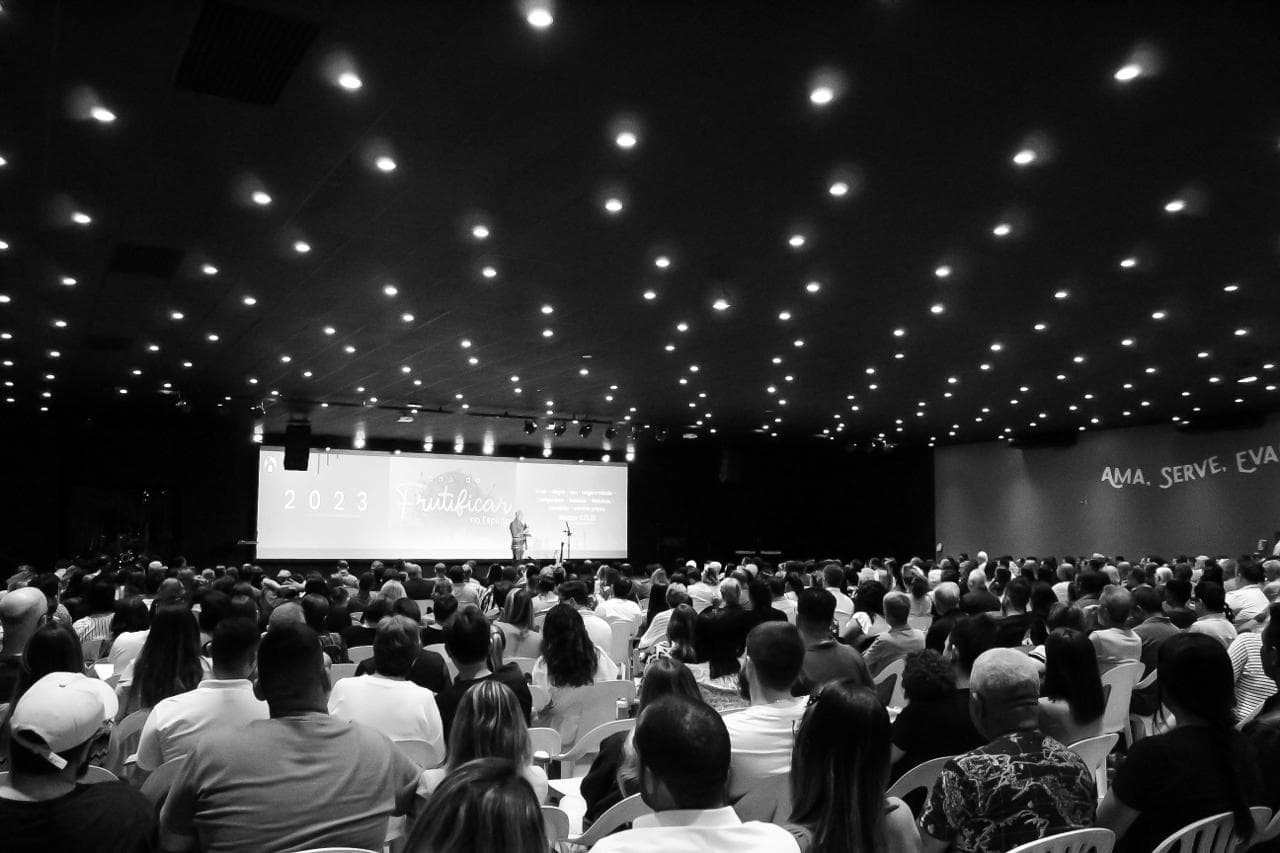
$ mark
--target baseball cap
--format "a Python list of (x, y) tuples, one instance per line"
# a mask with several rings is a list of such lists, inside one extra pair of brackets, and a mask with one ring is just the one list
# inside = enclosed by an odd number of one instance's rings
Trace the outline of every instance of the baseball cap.
[(685, 568), (689, 568), (696, 569), (697, 565), (696, 561), (692, 560), (688, 560), (685, 564)]
[(118, 712), (118, 701), (113, 691), (103, 682), (78, 673), (55, 672), (38, 679), (18, 701), (10, 720), (11, 738), (27, 749), (41, 756), (58, 769), (66, 768), (66, 760), (57, 754), (90, 741)]
[(148, 570), (156, 571), (157, 570), (162, 570), (165, 568), (163, 562), (156, 560), (154, 560), (148, 563)]

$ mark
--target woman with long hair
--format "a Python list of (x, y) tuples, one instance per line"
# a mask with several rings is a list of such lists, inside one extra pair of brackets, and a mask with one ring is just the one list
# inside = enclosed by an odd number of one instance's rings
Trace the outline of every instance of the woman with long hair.
[[(628, 761), (632, 732), (618, 732), (604, 739), (587, 775), (583, 778), (580, 789), (587, 806), (585, 816), (588, 822), (595, 820), (610, 807), (626, 797), (639, 791), (637, 769), (632, 762)], [(653, 660), (646, 669), (639, 691), (637, 716), (649, 703), (662, 696), (677, 694), (698, 702), (703, 700), (693, 675), (686, 666), (674, 657), (660, 657)], [(692, 608), (687, 605), (681, 605), (691, 612)]]
[(111, 624), (111, 645), (106, 655), (113, 668), (113, 672), (122, 672), (137, 656), (145, 642), (150, 623), (150, 611), (141, 596), (131, 596), (116, 602), (114, 615)]
[(849, 678), (827, 683), (807, 709), (796, 734), (790, 776), (791, 830), (804, 853), (881, 853), (920, 850), (920, 840), (910, 811), (900, 799), (885, 797), (890, 767), (890, 719), (875, 693)]
[(1234, 833), (1245, 842), (1254, 834), (1250, 808), (1262, 791), (1260, 770), (1246, 738), (1236, 730), (1233, 668), (1225, 646), (1214, 637), (1189, 632), (1164, 639), (1158, 653), (1157, 680), (1162, 704), (1177, 719), (1174, 728), (1133, 744), (1097, 814), (1097, 824), (1116, 833), (1116, 853), (1148, 852), (1171, 833), (1192, 822), (1224, 811), (1235, 815)]
[(514, 588), (507, 594), (500, 617), (492, 624), (494, 628), (501, 631), (505, 638), (507, 654), (513, 657), (525, 657), (536, 658), (541, 654), (542, 636), (538, 631), (534, 630), (533, 593), (525, 587)]
[(616, 679), (619, 670), (607, 653), (592, 643), (580, 613), (572, 605), (558, 604), (547, 611), (542, 633), (542, 653), (533, 667), (532, 683), (548, 691), (549, 701), (543, 708), (535, 710), (537, 716), (536, 725), (557, 728), (564, 744), (567, 748), (577, 737), (579, 723), (583, 709), (584, 689), (596, 682)]
[(1101, 734), (1102, 720), (1106, 702), (1095, 648), (1085, 633), (1067, 628), (1058, 628), (1049, 633), (1045, 645), (1046, 660), (1039, 714), (1041, 731), (1066, 745)]
[(506, 853), (545, 853), (547, 844), (542, 814), (538, 800), (517, 763), (504, 758), (486, 757), (468, 762), (449, 774), (433, 794), (411, 830), (405, 847), (406, 853), (486, 853), (500, 850)]
[(448, 757), (446, 766), (424, 770), (417, 785), (417, 795), (428, 799), (446, 778), (468, 762), (482, 758), (499, 758), (514, 762), (533, 789), (540, 803), (546, 802), (549, 788), (545, 771), (533, 763), (533, 753), (524, 714), (513, 691), (502, 683), (491, 678), (478, 682), (464, 693), (455, 712), (448, 742)]
[(200, 651), (198, 622), (184, 604), (162, 606), (155, 611), (145, 644), (129, 670), (122, 677), (118, 689), (124, 696), (119, 712), (120, 719), (140, 709), (152, 708), (162, 699), (194, 689), (206, 674)]
[(697, 662), (697, 653), (695, 647), (695, 636), (697, 620), (697, 614), (689, 604), (681, 604), (674, 608), (668, 621), (666, 638), (655, 645), (653, 660), (666, 657), (671, 658), (687, 665)]

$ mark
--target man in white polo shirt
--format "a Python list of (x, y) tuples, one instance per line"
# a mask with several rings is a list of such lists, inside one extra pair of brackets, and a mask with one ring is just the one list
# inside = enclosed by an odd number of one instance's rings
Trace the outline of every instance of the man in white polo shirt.
[(793, 853), (800, 848), (790, 833), (776, 825), (754, 821), (743, 823), (731, 807), (725, 793), (730, 764), (730, 738), (723, 718), (706, 703), (676, 695), (667, 695), (647, 705), (641, 713), (634, 732), (634, 746), (639, 765), (639, 782), (642, 799), (655, 813), (636, 818), (631, 829), (608, 836), (595, 844), (594, 853), (722, 853)]
[(260, 635), (256, 624), (248, 618), (224, 618), (216, 626), (211, 644), (213, 667), (212, 678), (204, 679), (196, 689), (173, 696), (158, 702), (143, 727), (137, 754), (138, 768), (150, 772), (169, 760), (191, 753), (198, 740), (212, 731), (239, 729), (251, 721), (268, 719), (268, 705), (255, 696), (251, 679), (255, 669), (255, 661)]

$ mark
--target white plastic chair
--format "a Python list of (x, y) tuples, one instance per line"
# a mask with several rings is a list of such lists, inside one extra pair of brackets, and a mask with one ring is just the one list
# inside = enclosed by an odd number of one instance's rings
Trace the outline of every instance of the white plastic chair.
[(554, 760), (561, 763), (561, 778), (567, 778), (576, 775), (576, 765), (584, 759), (593, 757), (599, 751), (602, 741), (616, 733), (633, 731), (636, 721), (633, 717), (604, 723), (579, 736), (569, 750), (554, 755)]
[(548, 845), (552, 850), (558, 850), (561, 843), (568, 840), (570, 832), (570, 820), (566, 811), (558, 807), (543, 805), (542, 812), (545, 832)]
[(1111, 830), (1103, 828), (1086, 828), (1055, 834), (1014, 848), (1008, 853), (1111, 853), (1115, 842), (1115, 834)]
[(630, 663), (630, 654), (631, 638), (634, 631), (634, 624), (631, 620), (611, 619), (607, 621), (611, 631), (611, 642), (608, 651), (609, 656), (620, 669), (620, 674), (625, 676)]
[(528, 729), (531, 749), (536, 758), (539, 753), (545, 753), (547, 760), (553, 760), (562, 751), (562, 743), (560, 735), (556, 729), (547, 727), (532, 727)]
[(530, 684), (529, 689), (531, 696), (531, 706), (534, 713), (536, 713), (547, 706), (550, 702), (550, 695), (547, 689), (535, 684)]
[(330, 665), (329, 674), (331, 685), (344, 678), (355, 677), (358, 664), (352, 663), (336, 663)]
[(640, 794), (635, 794), (625, 798), (611, 807), (603, 814), (585, 831), (581, 835), (569, 838), (567, 843), (590, 847), (623, 825), (631, 822), (639, 817), (653, 812), (643, 801)]
[(1254, 836), (1249, 841), (1250, 848), (1275, 839), (1280, 836), (1280, 810), (1268, 821), (1258, 822), (1259, 813), (1264, 810), (1256, 807), (1250, 810), (1254, 813), (1256, 828)]
[(425, 740), (419, 739), (398, 739), (393, 741), (396, 747), (407, 757), (423, 769), (435, 767), (442, 763), (444, 756), (438, 750)]
[(151, 709), (141, 709), (128, 715), (118, 724), (111, 729), (105, 763), (105, 768), (117, 774), (123, 772), (126, 763), (136, 750), (143, 727)]
[(188, 756), (184, 755), (166, 761), (149, 774), (141, 786), (140, 791), (156, 809), (160, 807), (168, 794), (173, 782)]
[(1196, 821), (1171, 834), (1153, 849), (1152, 853), (1171, 853), (1175, 848), (1182, 853), (1234, 853), (1237, 839), (1234, 834), (1234, 816), (1230, 811)]
[(347, 651), (350, 662), (354, 664), (358, 664), (373, 657), (373, 647), (370, 645), (360, 645), (358, 646), (349, 647)]
[(946, 763), (955, 756), (944, 756), (927, 760), (910, 769), (895, 781), (886, 792), (886, 797), (894, 797), (903, 798), (912, 792), (921, 788), (931, 790)]
[[(1124, 731), (1126, 746), (1126, 750), (1139, 740), (1152, 735), (1154, 731), (1155, 714), (1145, 715), (1130, 713), (1129, 718), (1129, 724)], [(1137, 683), (1131, 692), (1131, 700), (1132, 693), (1148, 689), (1157, 682), (1158, 668), (1153, 668), (1150, 674)]]
[(90, 765), (86, 769), (85, 775), (77, 781), (84, 784), (94, 784), (119, 781), (117, 776), (109, 770), (103, 767), (94, 765)]
[(1120, 736), (1114, 732), (1081, 740), (1069, 745), (1069, 749), (1075, 752), (1085, 763), (1093, 774), (1095, 779), (1097, 796), (1100, 801), (1105, 797), (1107, 788), (1107, 758), (1116, 745)]
[(885, 692), (880, 688), (883, 684), (892, 681), (892, 685), (889, 691), (890, 696), (887, 706), (901, 708), (906, 704), (906, 700), (902, 682), (902, 678), (906, 662), (904, 657), (896, 660), (887, 665), (874, 680), (877, 694), (883, 696)]
[(1101, 680), (1107, 697), (1102, 726), (1103, 733), (1122, 733), (1128, 722), (1132, 691), (1141, 679), (1143, 674), (1143, 664), (1139, 662), (1128, 662), (1117, 665), (1101, 675)]

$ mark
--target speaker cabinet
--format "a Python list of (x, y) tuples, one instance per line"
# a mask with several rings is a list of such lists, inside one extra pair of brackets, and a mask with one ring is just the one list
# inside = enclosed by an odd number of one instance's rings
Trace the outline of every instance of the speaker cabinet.
[(286, 428), (284, 447), (284, 470), (304, 471), (308, 469), (311, 434), (311, 428), (309, 424), (301, 423), (289, 423)]

